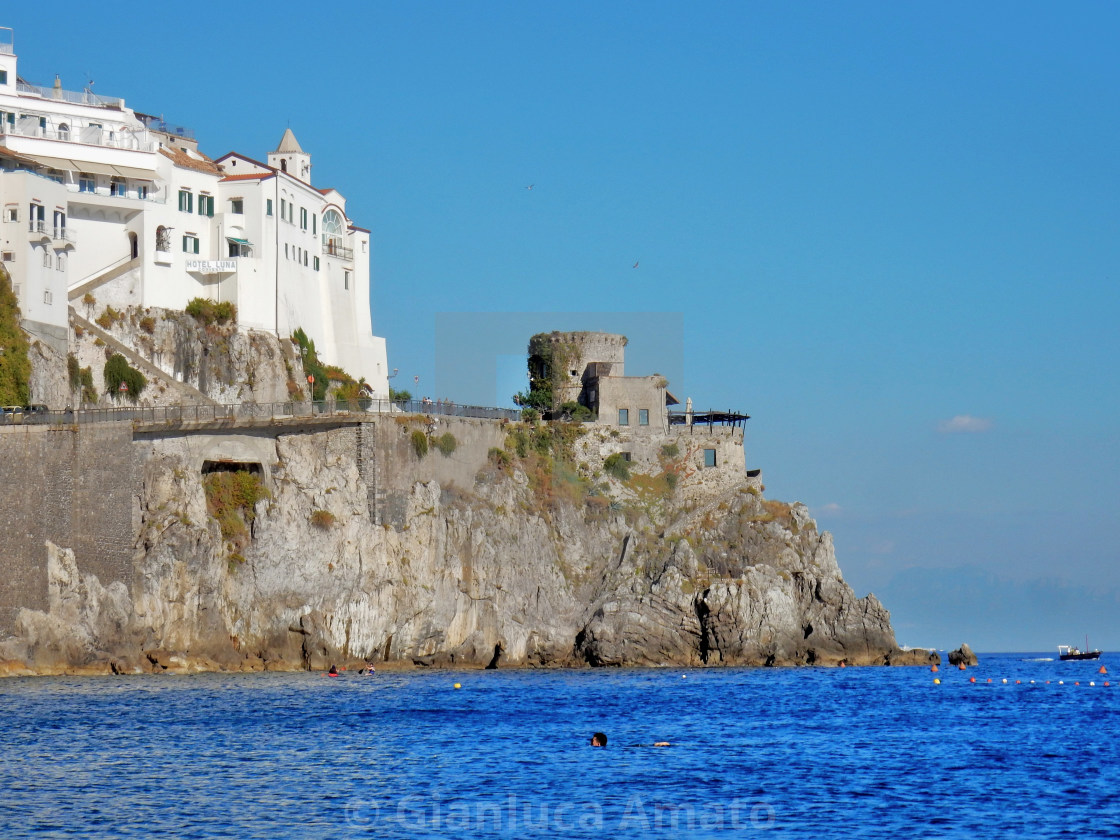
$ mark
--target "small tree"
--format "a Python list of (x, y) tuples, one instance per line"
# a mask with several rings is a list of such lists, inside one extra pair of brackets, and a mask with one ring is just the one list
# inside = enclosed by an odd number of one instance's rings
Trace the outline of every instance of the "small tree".
[(131, 367), (124, 356), (118, 353), (112, 355), (106, 363), (104, 371), (104, 379), (108, 394), (115, 400), (119, 399), (120, 394), (124, 393), (133, 404), (137, 402), (147, 383), (146, 379), (141, 372)]

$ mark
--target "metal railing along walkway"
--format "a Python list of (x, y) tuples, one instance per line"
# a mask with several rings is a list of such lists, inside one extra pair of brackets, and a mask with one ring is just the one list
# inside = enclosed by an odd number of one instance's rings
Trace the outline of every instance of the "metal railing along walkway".
[(371, 415), (395, 413), (447, 416), (470, 418), (520, 420), (520, 410), (466, 405), (447, 402), (403, 401), (361, 399), (356, 401), (330, 400), (318, 402), (294, 401), (278, 403), (205, 404), (145, 407), (93, 408), (50, 410), (41, 407), (0, 411), (0, 425), (67, 425), (112, 422), (132, 422), (147, 425), (165, 425), (226, 423), (235, 425), (241, 423), (256, 424), (312, 418), (361, 422)]

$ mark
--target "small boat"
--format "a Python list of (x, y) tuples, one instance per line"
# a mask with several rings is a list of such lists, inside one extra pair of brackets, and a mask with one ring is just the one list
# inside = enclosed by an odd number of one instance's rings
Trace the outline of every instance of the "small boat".
[(1086, 638), (1086, 651), (1082, 651), (1075, 647), (1064, 645), (1058, 645), (1059, 659), (1063, 661), (1098, 660), (1101, 654), (1100, 649), (1088, 651), (1088, 644)]

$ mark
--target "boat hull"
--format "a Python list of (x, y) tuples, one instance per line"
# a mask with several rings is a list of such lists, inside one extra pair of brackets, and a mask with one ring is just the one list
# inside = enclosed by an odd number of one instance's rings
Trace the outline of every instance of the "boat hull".
[(1063, 661), (1098, 660), (1101, 654), (1100, 650), (1091, 652), (1077, 653), (1061, 654), (1059, 658)]

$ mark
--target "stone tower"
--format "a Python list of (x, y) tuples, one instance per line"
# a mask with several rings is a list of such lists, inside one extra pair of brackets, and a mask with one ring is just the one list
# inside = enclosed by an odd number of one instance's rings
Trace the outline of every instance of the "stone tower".
[(624, 361), (627, 338), (622, 335), (598, 332), (552, 332), (535, 334), (530, 340), (528, 348), (530, 384), (531, 389), (551, 388), (554, 410), (567, 401), (586, 404), (582, 398), (585, 383), (589, 377), (624, 375)]

